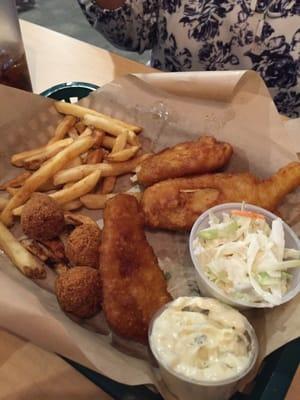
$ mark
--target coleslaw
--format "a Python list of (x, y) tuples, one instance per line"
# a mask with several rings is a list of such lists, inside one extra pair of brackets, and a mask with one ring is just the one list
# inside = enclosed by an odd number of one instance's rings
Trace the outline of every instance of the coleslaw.
[(192, 245), (193, 252), (198, 261), (197, 267), (202, 269), (206, 276), (211, 281), (220, 289), (234, 300), (241, 300), (248, 303), (264, 303), (268, 306), (274, 306), (282, 303), (282, 297), (288, 290), (292, 276), (291, 269), (300, 267), (300, 251), (293, 249), (285, 248), (285, 240), (282, 220), (278, 218), (272, 221), (272, 226), (267, 223), (264, 216), (260, 214), (241, 210), (234, 210), (230, 213), (222, 213), (222, 220), (210, 212), (209, 216), (209, 227), (198, 231)]

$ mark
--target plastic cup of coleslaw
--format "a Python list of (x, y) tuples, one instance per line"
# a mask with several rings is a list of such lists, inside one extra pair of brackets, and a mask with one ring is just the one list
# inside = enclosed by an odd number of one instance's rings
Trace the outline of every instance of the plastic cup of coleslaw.
[(149, 327), (148, 336), (150, 349), (158, 365), (161, 378), (170, 393), (180, 400), (227, 400), (237, 391), (240, 382), (253, 368), (257, 360), (259, 348), (257, 339), (254, 329), (245, 317), (231, 307), (215, 299), (196, 297), (181, 297), (162, 307), (153, 317)]
[[(190, 233), (189, 244), (190, 254), (195, 268), (197, 272), (197, 281), (199, 289), (203, 295), (216, 298), (230, 305), (240, 309), (259, 308), (273, 307), (273, 305), (266, 302), (255, 302), (247, 301), (243, 299), (239, 299), (226, 293), (207, 276), (195, 253), (193, 243), (199, 231), (209, 227), (209, 214), (212, 213), (217, 217), (222, 217), (222, 214), (229, 213), (234, 210), (240, 210), (243, 205), (243, 210), (258, 213), (264, 216), (269, 226), (271, 226), (273, 220), (278, 219), (278, 216), (262, 208), (250, 204), (234, 203), (225, 203), (211, 208), (199, 216), (199, 217), (195, 222)], [(288, 284), (288, 289), (285, 294), (282, 295), (281, 301), (278, 305), (288, 302), (300, 292), (300, 268), (291, 268), (290, 272), (292, 276)], [(282, 220), (285, 240), (285, 247), (296, 250), (300, 250), (300, 241), (295, 232)]]

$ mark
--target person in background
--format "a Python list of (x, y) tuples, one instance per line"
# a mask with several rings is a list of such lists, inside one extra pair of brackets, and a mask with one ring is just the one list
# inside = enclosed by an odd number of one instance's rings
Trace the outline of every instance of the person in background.
[(176, 71), (252, 69), (260, 73), (271, 93), (279, 112), (291, 117), (300, 117), (300, 0), (93, 0), (78, 0), (90, 23), (115, 45), (120, 48), (141, 53), (148, 49), (152, 49), (151, 62), (152, 67), (167, 71)]

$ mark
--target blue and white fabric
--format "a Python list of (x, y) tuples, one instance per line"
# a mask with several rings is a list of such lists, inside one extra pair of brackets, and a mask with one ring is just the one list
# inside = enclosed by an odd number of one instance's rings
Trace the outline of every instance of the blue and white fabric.
[(143, 53), (146, 49), (152, 49), (151, 65), (162, 70), (171, 71), (250, 69), (259, 72), (269, 89), (280, 112), (291, 117), (300, 117), (300, 0), (127, 0), (123, 6), (115, 10), (109, 10), (98, 7), (95, 1), (87, 0), (78, 0), (90, 23), (118, 47)]

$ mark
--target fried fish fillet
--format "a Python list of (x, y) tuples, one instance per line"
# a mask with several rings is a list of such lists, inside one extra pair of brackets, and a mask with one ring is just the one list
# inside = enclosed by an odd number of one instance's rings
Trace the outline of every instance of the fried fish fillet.
[(259, 206), (269, 210), (274, 211), (284, 197), (300, 185), (300, 162), (293, 162), (282, 168), (276, 173), (268, 179), (260, 180), (249, 173), (231, 174), (227, 173), (211, 174), (186, 178), (170, 179), (156, 184), (146, 189), (143, 195), (141, 202), (146, 224), (151, 227), (168, 229), (173, 230), (189, 230), (199, 215), (209, 208), (216, 205), (229, 202), (245, 202)]
[(150, 157), (142, 163), (138, 169), (137, 176), (139, 183), (148, 186), (160, 181), (172, 178), (176, 178), (196, 174), (201, 174), (218, 170), (226, 165), (229, 161), (233, 152), (231, 145), (227, 143), (217, 141), (214, 137), (204, 136), (197, 140), (178, 144), (172, 148), (168, 148)]
[(166, 283), (163, 273), (159, 268), (157, 259), (151, 247), (147, 242), (143, 228), (143, 218), (137, 201), (132, 195), (120, 194), (107, 202), (104, 212), (104, 225), (100, 255), (100, 271), (103, 287), (103, 308), (107, 321), (113, 332), (124, 338), (137, 341), (143, 343), (147, 343), (147, 334), (149, 323), (154, 313), (163, 305), (170, 301), (171, 297), (167, 291)]

